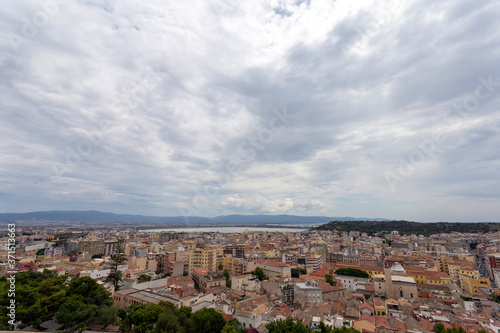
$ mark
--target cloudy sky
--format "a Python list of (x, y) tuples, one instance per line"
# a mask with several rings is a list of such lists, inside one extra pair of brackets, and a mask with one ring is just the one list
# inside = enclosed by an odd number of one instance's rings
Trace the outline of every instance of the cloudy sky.
[(261, 1), (201, 0), (197, 1), (19, 0), (1, 8), (0, 21), (0, 213), (58, 209), (95, 210), (152, 215), (288, 214), (394, 218), (421, 221), (500, 221), (500, 12), (500, 2), (493, 0), (350, 1), (346, 0), (265, 0)]

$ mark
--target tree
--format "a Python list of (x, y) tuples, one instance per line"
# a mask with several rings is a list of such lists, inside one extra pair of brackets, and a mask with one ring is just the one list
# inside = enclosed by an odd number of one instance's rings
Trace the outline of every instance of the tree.
[(56, 322), (60, 324), (59, 330), (63, 330), (63, 331), (68, 333), (77, 331), (81, 332), (86, 329), (88, 320), (97, 314), (98, 306), (91, 304), (86, 304), (82, 301), (73, 299), (65, 302), (59, 309), (59, 311), (55, 314)]
[(362, 270), (353, 268), (338, 268), (335, 272), (336, 275), (340, 275), (351, 276), (356, 277), (369, 278), (369, 274), (366, 272)]
[(105, 328), (110, 325), (116, 325), (118, 322), (119, 317), (118, 316), (119, 307), (115, 305), (108, 307), (104, 307), (100, 309), (99, 314), (98, 321), (99, 325), (103, 325), (102, 329), (100, 330), (104, 331)]
[[(131, 332), (138, 333), (153, 332), (154, 326), (158, 324), (157, 331), (160, 332), (172, 332), (172, 328), (176, 332), (177, 323), (178, 319), (176, 318), (184, 315), (180, 310), (176, 310), (175, 306), (171, 303), (167, 302), (161, 302), (158, 304), (134, 304), (130, 306), (125, 310), (118, 310), (118, 316), (120, 319), (120, 330), (123, 332)], [(183, 325), (179, 324), (179, 328)]]
[[(39, 329), (41, 324), (46, 321), (52, 319), (60, 306), (64, 301), (67, 289), (64, 283), (67, 277), (66, 275), (60, 276), (54, 271), (45, 270), (41, 273), (31, 271), (18, 273), (15, 277), (16, 281), (16, 321), (19, 323), (18, 327), (22, 329), (29, 326)], [(7, 306), (11, 303), (8, 297), (8, 291), (10, 287), (10, 282), (4, 275), (0, 279), (0, 330), (9, 330), (13, 327), (8, 323)]]
[(444, 324), (440, 323), (436, 323), (433, 327), (433, 332), (438, 333), (445, 333), (446, 331), (445, 326), (444, 328)]
[(221, 271), (224, 269), (223, 265), (221, 262), (218, 266), (218, 270)]
[(235, 318), (233, 318), (228, 321), (228, 322), (224, 327), (221, 332), (222, 333), (246, 333), (245, 329), (243, 328), (241, 323)]
[(118, 267), (123, 264), (126, 260), (124, 253), (124, 238), (118, 238), (117, 246), (114, 252), (111, 256), (111, 266), (110, 273), (105, 281), (113, 284), (115, 291), (119, 290), (119, 284), (122, 279), (122, 272), (118, 270)]
[(231, 286), (230, 274), (228, 270), (224, 270), (223, 273), (223, 274), (226, 279), (226, 287), (230, 288)]
[(56, 321), (62, 326), (58, 329), (68, 332), (82, 331), (86, 329), (87, 323), (90, 319), (98, 314), (99, 310), (106, 313), (111, 304), (110, 293), (93, 279), (89, 277), (74, 278), (67, 287), (66, 296), (63, 303), (55, 314)]
[(333, 331), (332, 327), (325, 324), (323, 323), (325, 322), (320, 322), (318, 326), (318, 328), (320, 331), (320, 333), (332, 333)]
[(331, 286), (335, 286), (337, 285), (337, 281), (334, 278), (332, 274), (326, 274), (325, 277), (325, 282), (330, 284)]
[(223, 316), (213, 308), (205, 308), (192, 314), (191, 318), (194, 327), (194, 332), (201, 333), (210, 333), (219, 332), (223, 329), (226, 324), (226, 322)]
[(151, 280), (151, 276), (145, 274), (141, 274), (137, 280), (138, 284), (139, 283), (147, 282)]
[(496, 294), (497, 293), (492, 293), (491, 296), (492, 297), (494, 302), (499, 303), (500, 303), (500, 295)]
[(175, 314), (167, 312), (168, 313), (161, 313), (158, 318), (158, 321), (156, 325), (156, 332), (159, 333), (172, 333), (183, 332), (183, 328), (180, 325)]
[(259, 267), (258, 267), (251, 273), (254, 275), (261, 281), (267, 279), (269, 278), (265, 275), (265, 274), (263, 270)]
[(112, 302), (110, 297), (110, 293), (102, 286), (98, 284), (95, 280), (89, 277), (84, 277), (80, 278), (76, 278), (72, 280), (68, 287), (67, 293), (67, 297), (84, 301), (87, 304), (95, 305), (99, 307), (109, 307)]
[(313, 331), (311, 328), (303, 326), (301, 322), (296, 323), (293, 319), (289, 317), (284, 321), (280, 321), (272, 322), (266, 325), (266, 327), (269, 333), (312, 333)]
[(301, 274), (305, 274), (307, 273), (306, 269), (302, 268), (303, 267), (299, 267), (295, 268), (292, 268), (291, 271), (291, 277), (295, 278), (299, 278)]

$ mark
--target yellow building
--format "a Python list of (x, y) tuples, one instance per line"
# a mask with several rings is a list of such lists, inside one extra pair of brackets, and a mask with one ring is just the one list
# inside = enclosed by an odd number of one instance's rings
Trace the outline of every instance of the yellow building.
[(212, 271), (217, 271), (217, 249), (195, 249), (190, 251), (189, 260), (189, 275), (192, 275), (193, 269), (198, 268), (207, 268)]
[(435, 266), (438, 270), (447, 274), (449, 274), (448, 259), (449, 258), (444, 255), (440, 255), (442, 256), (436, 257), (434, 259), (434, 264)]
[(469, 270), (461, 269), (460, 272), (460, 283), (463, 290), (468, 294), (472, 296), (478, 294), (479, 288), (490, 288), (490, 282), (488, 278), (480, 276), (479, 272), (476, 270)]
[(414, 278), (416, 283), (423, 284), (439, 285), (446, 284), (451, 284), (452, 280), (447, 274), (441, 271), (436, 271), (417, 269), (407, 268), (407, 276), (410, 276)]
[(374, 307), (375, 315), (384, 315), (386, 314), (386, 310), (385, 303), (379, 298), (374, 298), (373, 303)]
[(232, 275), (239, 275), (239, 271), (237, 270), (238, 266), (238, 260), (230, 256), (218, 256), (217, 259), (217, 269), (219, 269), (221, 265), (222, 266), (222, 270), (226, 270)]

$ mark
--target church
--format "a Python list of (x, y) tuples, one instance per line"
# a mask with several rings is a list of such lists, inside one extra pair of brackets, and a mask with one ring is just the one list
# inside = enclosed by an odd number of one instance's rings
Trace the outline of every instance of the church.
[(384, 267), (384, 274), (374, 276), (374, 287), (376, 296), (382, 296), (388, 298), (401, 299), (399, 298), (409, 299), (413, 299), (418, 296), (415, 279), (406, 276), (406, 272), (403, 266), (396, 261), (391, 267)]

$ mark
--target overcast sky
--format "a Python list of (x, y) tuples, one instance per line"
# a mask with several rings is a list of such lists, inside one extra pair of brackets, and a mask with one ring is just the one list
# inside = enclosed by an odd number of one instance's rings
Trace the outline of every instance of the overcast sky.
[(0, 212), (16, 212), (59, 209), (90, 210), (152, 215), (288, 214), (394, 218), (421, 221), (500, 221), (500, 2), (493, 0), (352, 1), (348, 0), (258, 1), (202, 0), (198, 1), (16, 0), (1, 8), (0, 15)]

